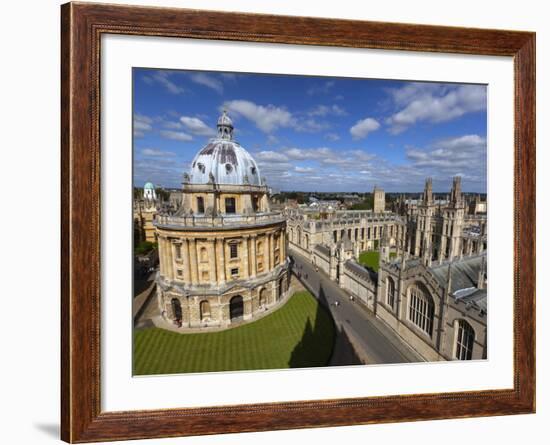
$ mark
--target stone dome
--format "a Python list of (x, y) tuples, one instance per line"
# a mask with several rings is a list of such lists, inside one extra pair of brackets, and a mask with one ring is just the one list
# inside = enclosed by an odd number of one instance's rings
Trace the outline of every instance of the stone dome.
[(190, 178), (190, 183), (195, 184), (207, 184), (213, 180), (218, 184), (243, 185), (248, 184), (257, 186), (262, 185), (260, 173), (257, 163), (250, 154), (241, 145), (234, 141), (232, 135), (233, 125), (231, 120), (224, 110), (224, 114), (218, 119), (218, 137), (210, 140), (208, 144), (200, 150), (193, 160), (191, 165)]

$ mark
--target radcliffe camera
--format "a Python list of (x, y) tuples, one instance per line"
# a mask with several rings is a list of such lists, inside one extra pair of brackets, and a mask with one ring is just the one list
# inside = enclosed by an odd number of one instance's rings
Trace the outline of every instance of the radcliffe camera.
[(133, 88), (133, 375), (146, 375), (270, 369), (401, 364), (424, 362), (487, 360), (489, 353), (487, 347), (487, 93), (485, 85), (367, 79), (133, 68)]

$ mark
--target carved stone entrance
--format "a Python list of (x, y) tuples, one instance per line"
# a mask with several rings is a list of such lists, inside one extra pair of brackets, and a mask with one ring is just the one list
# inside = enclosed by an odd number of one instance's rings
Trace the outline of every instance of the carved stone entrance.
[(242, 320), (244, 311), (243, 297), (239, 295), (234, 297), (230, 300), (230, 318), (231, 322)]

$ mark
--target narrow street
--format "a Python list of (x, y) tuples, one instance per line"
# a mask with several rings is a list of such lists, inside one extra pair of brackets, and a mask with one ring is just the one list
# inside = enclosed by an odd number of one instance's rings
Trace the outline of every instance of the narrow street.
[(293, 270), (302, 282), (330, 311), (337, 327), (345, 331), (349, 337), (353, 339), (355, 348), (360, 348), (359, 355), (367, 358), (367, 363), (371, 364), (416, 362), (422, 361), (390, 328), (386, 326), (369, 311), (361, 306), (355, 301), (351, 301), (348, 294), (320, 270), (316, 272), (315, 268), (306, 258), (292, 251), (290, 255), (293, 260)]

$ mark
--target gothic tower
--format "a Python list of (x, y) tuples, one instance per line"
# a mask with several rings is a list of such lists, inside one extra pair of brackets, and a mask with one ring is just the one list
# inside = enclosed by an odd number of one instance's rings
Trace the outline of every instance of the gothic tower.
[(375, 186), (373, 192), (373, 209), (374, 213), (383, 213), (385, 210), (385, 194), (384, 190)]
[(461, 240), (464, 222), (465, 205), (461, 189), (461, 177), (457, 176), (453, 178), (453, 183), (449, 200), (446, 207), (442, 211), (441, 246), (438, 257), (440, 261), (446, 258), (450, 260), (460, 255), (461, 245)]
[(426, 178), (425, 186), (421, 201), (418, 206), (418, 212), (417, 217), (414, 250), (414, 255), (429, 258), (431, 261), (432, 253), (432, 221), (434, 216), (435, 208), (433, 197), (432, 182), (432, 178)]

